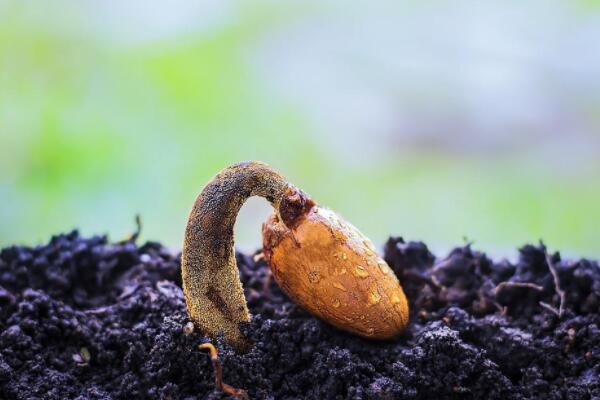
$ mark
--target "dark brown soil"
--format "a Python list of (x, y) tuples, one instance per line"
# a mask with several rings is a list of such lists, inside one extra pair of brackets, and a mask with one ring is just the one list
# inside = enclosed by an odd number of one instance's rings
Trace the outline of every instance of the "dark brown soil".
[[(447, 258), (436, 260), (424, 244), (391, 237), (385, 247), (385, 256), (406, 289), (411, 308), (411, 325), (406, 333), (393, 342), (372, 342), (337, 331), (297, 308), (273, 283), (265, 290), (266, 265), (240, 253), (238, 260), (253, 320), (244, 330), (256, 345), (250, 354), (236, 355), (225, 343), (217, 342), (226, 383), (247, 389), (253, 399), (385, 399), (455, 398), (600, 399), (600, 266), (593, 260), (568, 261), (553, 253), (547, 261), (544, 245), (521, 247), (518, 262), (494, 261), (467, 246), (454, 249)], [(207, 354), (196, 347), (206, 340), (200, 333), (185, 334), (184, 327), (188, 321), (180, 284), (180, 258), (156, 243), (109, 243), (105, 237), (83, 238), (76, 232), (53, 237), (47, 245), (35, 247), (7, 247), (0, 254), (0, 399), (217, 399), (226, 397), (214, 389), (213, 370)]]

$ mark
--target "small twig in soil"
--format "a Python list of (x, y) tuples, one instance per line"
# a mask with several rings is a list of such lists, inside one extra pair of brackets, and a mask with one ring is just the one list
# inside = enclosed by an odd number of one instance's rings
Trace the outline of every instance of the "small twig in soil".
[(438, 262), (433, 265), (431, 271), (431, 275), (434, 275), (436, 272), (445, 267), (450, 263), (452, 262), (452, 257), (450, 256), (451, 257), (447, 257), (442, 260)]
[[(491, 293), (494, 297), (493, 298), (489, 298), (489, 301), (496, 307), (498, 311), (500, 311), (501, 315), (506, 315), (507, 310), (506, 306), (502, 306), (495, 298), (495, 293), (496, 287), (495, 287), (491, 289)], [(487, 299), (486, 295), (487, 293), (480, 290), (478, 293), (479, 298), (482, 299)], [(492, 280), (488, 278), (485, 278), (485, 284), (493, 285), (494, 284)]]
[[(527, 288), (532, 289), (539, 292), (543, 291), (543, 287), (539, 285), (533, 283), (527, 282), (502, 282), (496, 286), (492, 291), (493, 295), (497, 297), (499, 293), (503, 290), (508, 287), (514, 287)], [(503, 316), (507, 314), (508, 310), (507, 306), (501, 306), (497, 301), (493, 301), (494, 305), (498, 308)]]
[(506, 316), (508, 312), (508, 308), (505, 306), (504, 305), (500, 311), (502, 316)]
[(502, 282), (496, 286), (493, 290), (494, 295), (496, 296), (505, 288), (510, 287), (508, 288), (516, 287), (525, 288), (529, 288), (540, 292), (543, 291), (543, 287), (539, 285), (533, 283), (527, 282)]
[(554, 280), (555, 290), (559, 296), (560, 302), (559, 301), (558, 315), (559, 319), (562, 318), (564, 311), (564, 305), (566, 301), (566, 292), (561, 288), (559, 276), (555, 266), (551, 259), (551, 258), (547, 252), (545, 252), (546, 261), (549, 269), (552, 275)]
[(215, 375), (215, 386), (220, 390), (229, 395), (239, 399), (245, 400), (249, 400), (249, 396), (245, 390), (235, 388), (223, 382), (222, 377), (222, 366), (220, 360), (219, 360), (217, 351), (213, 344), (209, 343), (206, 343), (199, 345), (199, 349), (204, 350), (206, 349), (209, 350), (211, 361), (214, 369)]
[(254, 264), (255, 263), (257, 263), (265, 259), (264, 254), (261, 250), (260, 252), (256, 253), (253, 257)]
[(135, 217), (136, 230), (131, 234), (127, 237), (119, 242), (117, 243), (121, 244), (129, 242), (135, 242), (141, 233), (142, 227), (142, 223), (140, 214), (136, 214)]
[(542, 307), (547, 310), (551, 312), (560, 318), (560, 311), (551, 305), (540, 300), (539, 305)]

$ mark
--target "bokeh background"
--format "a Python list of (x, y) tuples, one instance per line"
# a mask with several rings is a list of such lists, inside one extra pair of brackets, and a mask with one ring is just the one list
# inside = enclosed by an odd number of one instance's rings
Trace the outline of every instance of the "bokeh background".
[[(134, 230), (134, 214), (141, 213), (144, 227), (142, 236), (179, 249), (188, 212), (203, 184), (222, 167), (241, 160), (260, 159), (273, 165), (324, 205), (333, 208), (381, 245), (389, 234), (425, 241), (439, 253), (470, 240), (481, 250), (511, 256), (516, 246), (541, 239), (566, 254), (600, 257), (600, 5), (598, 1), (404, 2), (336, 2), (222, 1), (193, 3), (185, 1), (0, 1), (0, 245), (41, 243), (56, 233), (76, 227), (86, 234), (108, 233), (114, 241)], [(270, 211), (265, 201), (253, 200), (244, 208), (237, 227), (239, 247), (248, 251), (260, 246), (260, 224)]]

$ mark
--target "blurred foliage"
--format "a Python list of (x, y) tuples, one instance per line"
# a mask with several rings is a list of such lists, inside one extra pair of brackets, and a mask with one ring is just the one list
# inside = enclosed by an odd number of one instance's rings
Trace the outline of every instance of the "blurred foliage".
[[(600, 256), (598, 223), (600, 219), (600, 167), (587, 174), (562, 176), (542, 165), (527, 171), (530, 161), (511, 157), (459, 156), (422, 148), (399, 155), (382, 154), (367, 165), (349, 163), (331, 146), (324, 146), (303, 111), (266, 90), (254, 75), (247, 56), (253, 44), (279, 24), (292, 23), (304, 10), (282, 10), (271, 4), (269, 11), (241, 6), (233, 19), (211, 30), (164, 37), (150, 42), (124, 44), (105, 39), (81, 28), (82, 22), (63, 25), (23, 6), (2, 7), (0, 24), (0, 245), (45, 241), (50, 234), (79, 226), (86, 234), (108, 232), (117, 240), (133, 229), (133, 215), (141, 213), (144, 224), (143, 238), (162, 241), (179, 248), (189, 208), (202, 185), (221, 168), (236, 161), (258, 159), (272, 164), (321, 203), (334, 208), (381, 244), (389, 233), (422, 240), (440, 247), (461, 243), (465, 237), (487, 250), (504, 250), (542, 238), (553, 248)], [(252, 207), (237, 230), (247, 249), (259, 246), (259, 223), (268, 210)], [(362, 141), (373, 140), (366, 131)], [(345, 141), (343, 131), (336, 140)]]

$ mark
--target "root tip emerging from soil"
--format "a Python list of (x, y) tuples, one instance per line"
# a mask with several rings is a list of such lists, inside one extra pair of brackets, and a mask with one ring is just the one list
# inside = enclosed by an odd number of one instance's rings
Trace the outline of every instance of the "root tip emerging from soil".
[(208, 350), (209, 352), (215, 375), (215, 385), (218, 389), (231, 396), (238, 399), (244, 400), (248, 400), (250, 399), (246, 391), (242, 389), (238, 389), (231, 386), (223, 382), (223, 378), (222, 367), (221, 363), (219, 359), (217, 350), (213, 344), (209, 343), (204, 343), (198, 346), (200, 350)]

